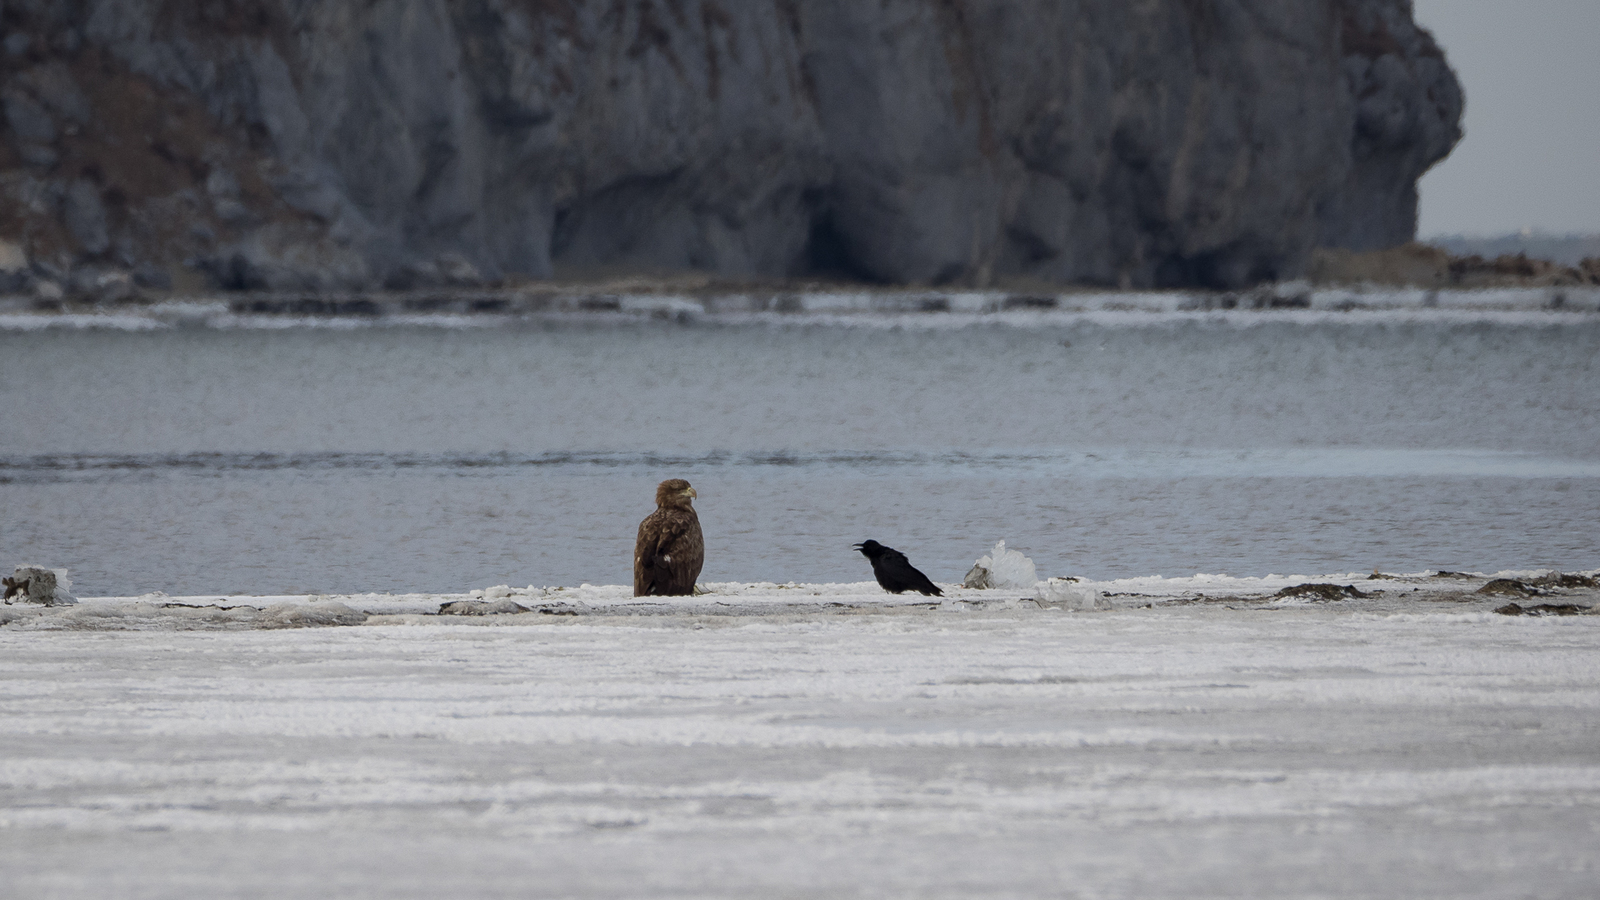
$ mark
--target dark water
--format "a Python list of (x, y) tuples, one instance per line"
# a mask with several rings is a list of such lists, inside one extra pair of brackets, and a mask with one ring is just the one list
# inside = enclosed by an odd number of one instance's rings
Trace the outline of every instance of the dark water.
[(1034, 558), (1042, 575), (1261, 574), (1600, 567), (1600, 319), (1536, 314), (1480, 320), (1412, 314), (1388, 316), (1137, 315), (1042, 318), (1028, 325), (946, 324), (938, 316), (862, 318), (860, 324), (501, 323), (492, 327), (410, 327), (0, 331), (0, 567), (28, 561), (71, 569), (79, 595), (457, 590), (496, 584), (627, 583), (633, 532), (661, 478), (681, 475), (695, 483), (709, 553), (702, 581), (862, 581), (870, 572), (849, 544), (870, 537), (903, 549), (936, 580), (955, 581), (999, 538)]

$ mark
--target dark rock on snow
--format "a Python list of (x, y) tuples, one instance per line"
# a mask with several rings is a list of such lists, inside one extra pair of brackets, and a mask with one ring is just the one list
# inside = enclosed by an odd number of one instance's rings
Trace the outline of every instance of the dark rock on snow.
[(1286, 587), (1273, 595), (1273, 599), (1294, 598), (1308, 598), (1314, 600), (1335, 601), (1368, 597), (1372, 595), (1357, 589), (1352, 585), (1339, 585), (1328, 583), (1309, 583)]
[(1512, 616), (1564, 616), (1585, 614), (1591, 611), (1591, 607), (1577, 604), (1540, 604), (1524, 607), (1516, 603), (1510, 603), (1492, 610), (1497, 614)]
[(1488, 594), (1496, 594), (1525, 597), (1538, 595), (1544, 593), (1537, 588), (1522, 581), (1512, 579), (1492, 579), (1478, 589), (1477, 593)]
[(1011, 0), (740, 0), (380, 0), (361, 4), (247, 0), (6, 0), (0, 98), (6, 130), (0, 149), (0, 240), (25, 241), (30, 259), (65, 270), (91, 262), (136, 271), (201, 272), (220, 288), (289, 290), (438, 284), (590, 272), (699, 270), (729, 277), (844, 276), (884, 282), (987, 284), (1006, 277), (1101, 284), (1230, 286), (1300, 275), (1317, 246), (1367, 250), (1405, 243), (1415, 232), (1417, 178), (1460, 138), (1461, 89), (1432, 38), (1414, 24), (1407, 0)]
[(1546, 587), (1568, 589), (1593, 589), (1600, 588), (1600, 581), (1594, 577), (1585, 575), (1554, 572), (1533, 579), (1531, 584), (1538, 587)]

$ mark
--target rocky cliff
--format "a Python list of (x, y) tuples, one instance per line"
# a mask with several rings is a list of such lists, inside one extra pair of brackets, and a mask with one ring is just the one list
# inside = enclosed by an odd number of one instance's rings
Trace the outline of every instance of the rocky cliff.
[(1415, 25), (1405, 0), (443, 0), (0, 0), (3, 139), (0, 152), (0, 276), (37, 290), (129, 284), (288, 289), (425, 285), (512, 276), (543, 278), (599, 272), (697, 270), (745, 278), (833, 275), (896, 283), (985, 283), (1020, 278), (1097, 284), (1226, 286), (1298, 275), (1319, 245), (1363, 250), (1401, 244), (1414, 234), (1417, 178), (1459, 139), (1460, 88), (1431, 37)]

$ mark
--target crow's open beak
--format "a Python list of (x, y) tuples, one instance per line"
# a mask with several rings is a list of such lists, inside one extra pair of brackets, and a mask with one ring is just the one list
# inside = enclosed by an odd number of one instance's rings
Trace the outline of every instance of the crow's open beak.
[(864, 543), (857, 543), (852, 546), (852, 549), (859, 551), (864, 548)]

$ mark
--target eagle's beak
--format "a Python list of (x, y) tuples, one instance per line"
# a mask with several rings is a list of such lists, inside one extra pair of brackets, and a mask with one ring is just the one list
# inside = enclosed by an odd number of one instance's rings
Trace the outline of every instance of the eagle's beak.
[(686, 490), (687, 495), (691, 498), (697, 498), (698, 496), (696, 491), (692, 486)]

